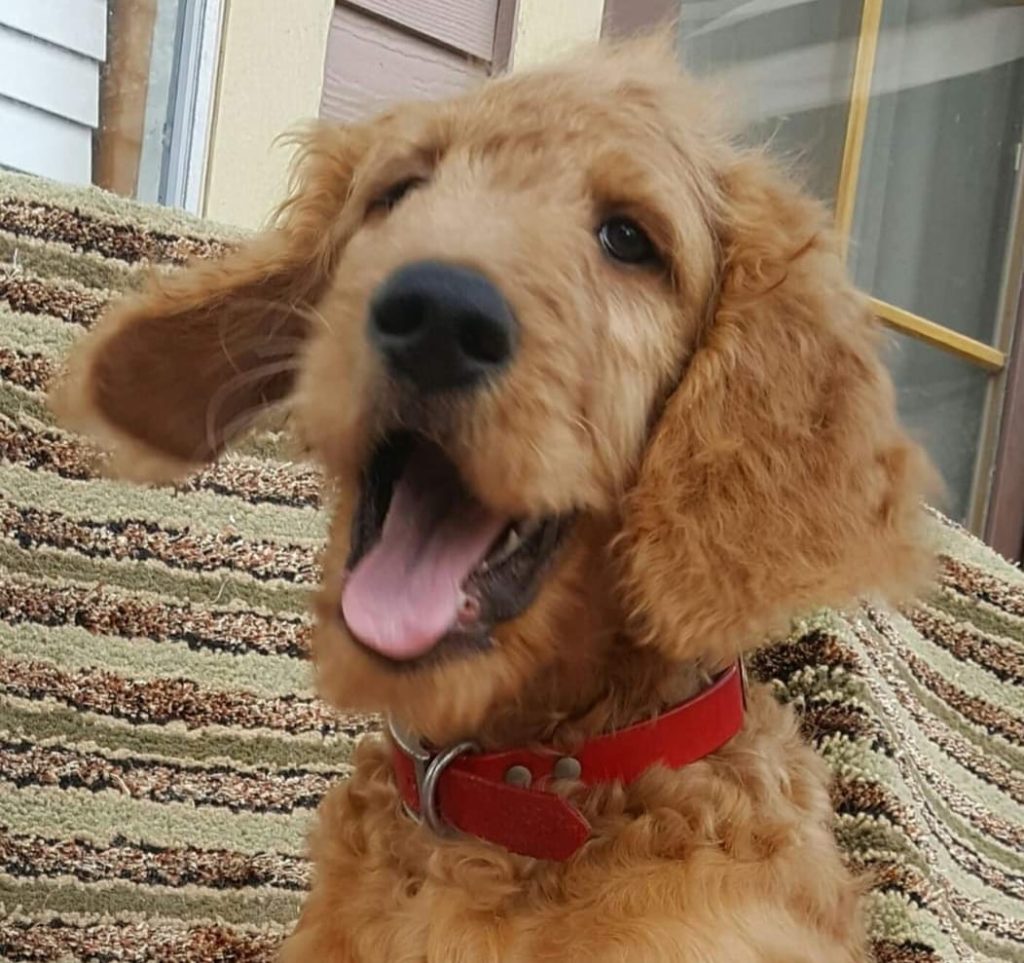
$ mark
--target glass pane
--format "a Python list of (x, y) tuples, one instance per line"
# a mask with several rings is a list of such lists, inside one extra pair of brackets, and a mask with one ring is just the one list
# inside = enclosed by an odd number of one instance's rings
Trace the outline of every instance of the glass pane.
[(73, 184), (94, 184), (126, 196), (198, 209), (197, 178), (189, 182), (188, 172), (201, 167), (212, 100), (212, 85), (223, 0), (11, 0), (0, 0), (0, 166)]
[(861, 5), (850, 0), (718, 0), (710, 2), (682, 2), (680, 6), (679, 35), (682, 62), (697, 73), (712, 74), (726, 81), (749, 122), (751, 139), (759, 143), (769, 142), (775, 151), (791, 159), (809, 187), (826, 201), (834, 198), (841, 165)]
[(942, 507), (955, 519), (966, 521), (970, 505), (972, 486), (982, 431), (982, 421), (991, 377), (976, 365), (912, 338), (893, 332), (888, 347), (887, 358), (897, 386), (900, 415), (913, 436), (926, 447), (948, 487), (948, 500)]
[(858, 193), (858, 205), (851, 256), (856, 281), (879, 298), (983, 341), (994, 342), (1010, 234), (1024, 107), (1024, 5), (988, 0), (886, 0)]

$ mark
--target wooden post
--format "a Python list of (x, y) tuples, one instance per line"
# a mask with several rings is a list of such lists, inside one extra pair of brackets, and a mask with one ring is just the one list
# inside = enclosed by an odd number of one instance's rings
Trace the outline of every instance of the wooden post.
[(131, 198), (136, 191), (144, 131), (151, 51), (158, 0), (110, 0), (108, 54), (101, 78), (100, 126), (97, 133), (94, 149), (94, 183), (103, 188)]

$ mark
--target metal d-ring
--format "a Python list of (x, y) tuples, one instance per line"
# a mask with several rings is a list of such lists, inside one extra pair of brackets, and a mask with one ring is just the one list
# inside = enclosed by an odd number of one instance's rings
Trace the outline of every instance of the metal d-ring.
[(440, 835), (450, 834), (450, 828), (443, 820), (438, 808), (437, 791), (438, 783), (446, 768), (456, 759), (465, 753), (477, 751), (479, 747), (475, 742), (466, 741), (444, 748), (428, 762), (420, 788), (420, 805), (422, 821), (431, 829)]
[(394, 742), (411, 758), (420, 804), (419, 814), (403, 801), (402, 806), (408, 816), (418, 822), (424, 823), (437, 833), (444, 835), (450, 831), (440, 815), (437, 798), (437, 785), (444, 771), (457, 757), (469, 752), (478, 751), (479, 747), (475, 742), (465, 741), (446, 748), (435, 754), (430, 752), (420, 739), (413, 736), (389, 716), (387, 723), (389, 733)]
[(747, 666), (742, 655), (738, 657), (738, 671), (739, 671), (743, 705), (744, 710), (748, 710), (749, 688), (750, 684)]
[[(431, 759), (431, 754), (419, 739), (413, 736), (390, 716), (387, 719), (387, 729), (392, 740), (412, 761), (414, 778), (418, 793), (422, 797), (422, 789), (427, 765)], [(403, 799), (401, 805), (406, 815), (417, 822), (421, 822), (421, 815), (417, 812)]]

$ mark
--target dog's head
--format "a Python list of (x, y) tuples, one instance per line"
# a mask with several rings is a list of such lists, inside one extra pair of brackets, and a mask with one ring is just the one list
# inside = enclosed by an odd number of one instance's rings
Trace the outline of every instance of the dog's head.
[(219, 262), (197, 265), (117, 307), (75, 357), (58, 399), (66, 418), (99, 429), (137, 474), (169, 475), (215, 458), (263, 406), (289, 398), (301, 436), (328, 472), (336, 496), (314, 644), (323, 690), (343, 705), (390, 710), (435, 740), (476, 729), (486, 714), (556, 680), (559, 687), (630, 645), (715, 668), (810, 606), (843, 603), (872, 586), (899, 592), (923, 570), (917, 543), (919, 501), (931, 471), (895, 423), (891, 384), (877, 357), (875, 323), (847, 280), (825, 210), (790, 185), (761, 155), (730, 147), (706, 90), (678, 73), (668, 53), (650, 43), (587, 55), (565, 66), (500, 80), (454, 102), (402, 106), (364, 125), (317, 128), (305, 141), (293, 192), (275, 228)]

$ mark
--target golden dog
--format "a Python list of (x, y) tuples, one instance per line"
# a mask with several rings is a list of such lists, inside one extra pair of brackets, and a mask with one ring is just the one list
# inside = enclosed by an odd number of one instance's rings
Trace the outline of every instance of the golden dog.
[[(762, 153), (736, 147), (708, 90), (678, 71), (666, 43), (651, 40), (585, 53), (563, 65), (492, 82), (449, 103), (403, 105), (359, 126), (322, 126), (306, 136), (292, 192), (273, 228), (217, 263), (198, 264), (116, 307), (74, 357), (55, 401), (64, 418), (103, 437), (134, 477), (168, 479), (215, 458), (266, 406), (287, 399), (303, 440), (324, 467), (336, 497), (313, 642), (320, 691), (336, 706), (389, 713), (414, 781), (399, 793), (399, 752), (385, 736), (364, 739), (355, 754), (354, 775), (324, 798), (312, 844), (316, 880), (296, 931), (282, 949), (283, 961), (709, 961), (783, 963), (868, 960), (856, 882), (833, 841), (826, 768), (799, 736), (794, 714), (755, 686), (739, 730), (683, 766), (662, 755), (630, 759), (617, 734), (607, 742), (625, 778), (594, 778), (580, 762), (597, 736), (634, 728), (633, 751), (650, 754), (663, 717), (735, 682), (736, 659), (815, 606), (842, 606), (869, 589), (900, 597), (930, 568), (919, 542), (920, 502), (932, 483), (931, 467), (898, 426), (875, 321), (847, 278), (827, 210), (794, 187)], [(455, 831), (426, 774), (518, 747), (530, 761), (561, 760), (543, 779), (521, 765), (484, 787), (496, 803), (468, 817), (521, 840), (511, 847)], [(523, 812), (554, 803), (585, 840), (567, 841), (565, 827), (524, 822)], [(671, 743), (699, 741), (724, 718), (716, 713)]]

